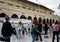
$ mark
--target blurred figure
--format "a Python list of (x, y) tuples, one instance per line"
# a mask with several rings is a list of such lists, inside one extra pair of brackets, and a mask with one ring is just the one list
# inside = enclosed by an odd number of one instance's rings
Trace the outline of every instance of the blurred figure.
[(6, 42), (10, 42), (10, 38), (12, 34), (13, 30), (10, 22), (9, 23), (10, 18), (6, 15), (5, 20), (7, 20), (3, 23), (2, 30), (2, 34), (6, 41)]
[(60, 33), (60, 22), (59, 24), (59, 35)]
[(42, 29), (44, 35), (45, 33), (44, 34), (45, 29), (45, 23), (42, 23)]
[(53, 29), (51, 25), (48, 26), (49, 28), (50, 37), (52, 37)]
[(18, 38), (20, 39), (22, 34), (22, 27), (23, 29), (22, 24), (23, 23), (19, 22), (18, 29), (18, 36), (19, 34)]
[(33, 23), (33, 26), (31, 31), (32, 41), (33, 42), (35, 42), (35, 35), (36, 27), (36, 23)]
[(15, 24), (16, 23), (12, 22), (12, 28), (15, 28)]
[(12, 34), (15, 35), (16, 35), (16, 29), (15, 24), (16, 23), (12, 22), (12, 28), (15, 33)]
[(45, 32), (44, 36), (45, 34), (44, 38), (48, 38), (48, 33), (49, 25), (46, 21), (45, 23), (45, 27), (44, 28)]
[(30, 36), (30, 32), (31, 30), (30, 25), (32, 24), (28, 24), (28, 36)]
[(57, 42), (59, 42), (59, 32), (58, 21), (56, 21), (56, 22), (52, 24), (53, 30), (53, 35), (52, 42), (54, 42), (55, 36), (55, 34), (57, 38)]
[(39, 21), (38, 27), (37, 25), (37, 29), (36, 33), (37, 31), (36, 36), (36, 40), (37, 42), (39, 36), (41, 42), (42, 40), (41, 34), (42, 30), (42, 25)]
[(46, 23), (45, 24), (45, 35), (48, 35), (48, 27), (49, 29), (48, 25), (50, 24)]

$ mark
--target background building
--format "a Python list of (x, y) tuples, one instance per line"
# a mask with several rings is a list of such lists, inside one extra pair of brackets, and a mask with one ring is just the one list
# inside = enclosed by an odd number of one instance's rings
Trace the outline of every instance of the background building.
[(58, 16), (56, 16), (54, 15), (54, 11), (42, 5), (39, 5), (35, 3), (25, 0), (0, 0), (0, 17), (5, 17), (5, 15), (7, 15), (11, 18), (21, 18), (34, 20), (38, 20), (39, 18), (49, 20), (58, 20)]

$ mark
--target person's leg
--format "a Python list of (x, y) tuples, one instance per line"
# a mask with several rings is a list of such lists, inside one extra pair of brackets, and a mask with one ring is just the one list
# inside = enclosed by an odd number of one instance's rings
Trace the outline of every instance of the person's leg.
[(45, 33), (44, 38), (47, 38), (47, 30), (45, 28)]
[(52, 32), (53, 32), (51, 27), (50, 30), (50, 37), (52, 37)]
[(46, 35), (48, 35), (48, 29), (46, 29)]
[(26, 34), (25, 33), (24, 29), (23, 31), (22, 29), (22, 35)]
[(35, 34), (31, 34), (32, 36), (32, 42), (36, 41), (35, 40)]
[(57, 31), (57, 42), (59, 42), (59, 33)]
[(27, 28), (25, 28), (24, 35), (26, 33), (27, 36)]
[(47, 35), (47, 30), (45, 28), (45, 35)]
[(45, 36), (46, 34), (46, 30), (43, 31), (45, 31), (44, 34)]
[(36, 41), (38, 41), (38, 33), (36, 33)]
[(19, 33), (21, 39), (21, 30), (19, 30)]
[(26, 31), (22, 30), (22, 36), (21, 34), (22, 38), (24, 38), (25, 32)]
[(19, 30), (18, 39), (22, 38), (21, 37), (21, 30)]
[(30, 33), (30, 28), (28, 28), (28, 33)]
[(10, 42), (10, 37), (6, 37), (6, 42)]
[(26, 36), (28, 32), (28, 28), (26, 28)]
[(39, 33), (40, 41), (42, 41), (41, 33), (40, 35)]
[(52, 42), (54, 42), (55, 36), (56, 33), (54, 31), (53, 34)]

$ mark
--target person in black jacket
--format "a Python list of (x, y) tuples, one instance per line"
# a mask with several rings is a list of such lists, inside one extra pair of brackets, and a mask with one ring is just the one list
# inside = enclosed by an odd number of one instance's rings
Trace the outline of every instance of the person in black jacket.
[(37, 29), (36, 40), (37, 42), (38, 38), (39, 35), (40, 40), (41, 42), (42, 40), (41, 34), (42, 30), (42, 25), (43, 24), (39, 23)]
[(2, 30), (2, 34), (6, 41), (6, 42), (10, 42), (10, 38), (12, 34), (13, 30), (10, 22), (9, 23), (10, 18), (6, 15), (5, 19), (6, 21), (7, 22), (3, 23)]

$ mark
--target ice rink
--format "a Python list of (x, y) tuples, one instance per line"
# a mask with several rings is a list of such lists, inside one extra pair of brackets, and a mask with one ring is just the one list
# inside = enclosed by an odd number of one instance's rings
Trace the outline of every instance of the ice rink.
[[(32, 38), (30, 34), (25, 35), (27, 34), (23, 35), (25, 36), (22, 35), (20, 39), (16, 39), (18, 38), (14, 35), (11, 36), (11, 42), (32, 42)], [(52, 42), (52, 36), (50, 36), (49, 32), (48, 34), (49, 38), (44, 38), (44, 35), (42, 35), (42, 37), (43, 41), (42, 42), (48, 42)], [(2, 24), (0, 22), (0, 38), (1, 36), (1, 32)], [(40, 40), (36, 41), (34, 42), (41, 42)], [(56, 40), (55, 38), (55, 42), (58, 42)], [(4, 41), (0, 41), (1, 42), (6, 42)], [(60, 39), (59, 38), (59, 40), (60, 40)]]
[[(13, 35), (12, 37), (11, 35), (11, 42), (32, 42), (32, 38), (31, 35), (25, 35), (23, 36), (19, 39), (17, 39), (17, 37)], [(43, 41), (42, 42), (48, 42), (52, 42), (52, 38), (49, 34), (49, 38), (44, 38), (44, 35), (42, 35), (42, 37)], [(34, 42), (41, 42), (40, 40), (36, 41)], [(55, 42), (58, 42), (56, 40), (55, 38)], [(4, 42), (5, 41), (0, 41), (0, 42)]]

